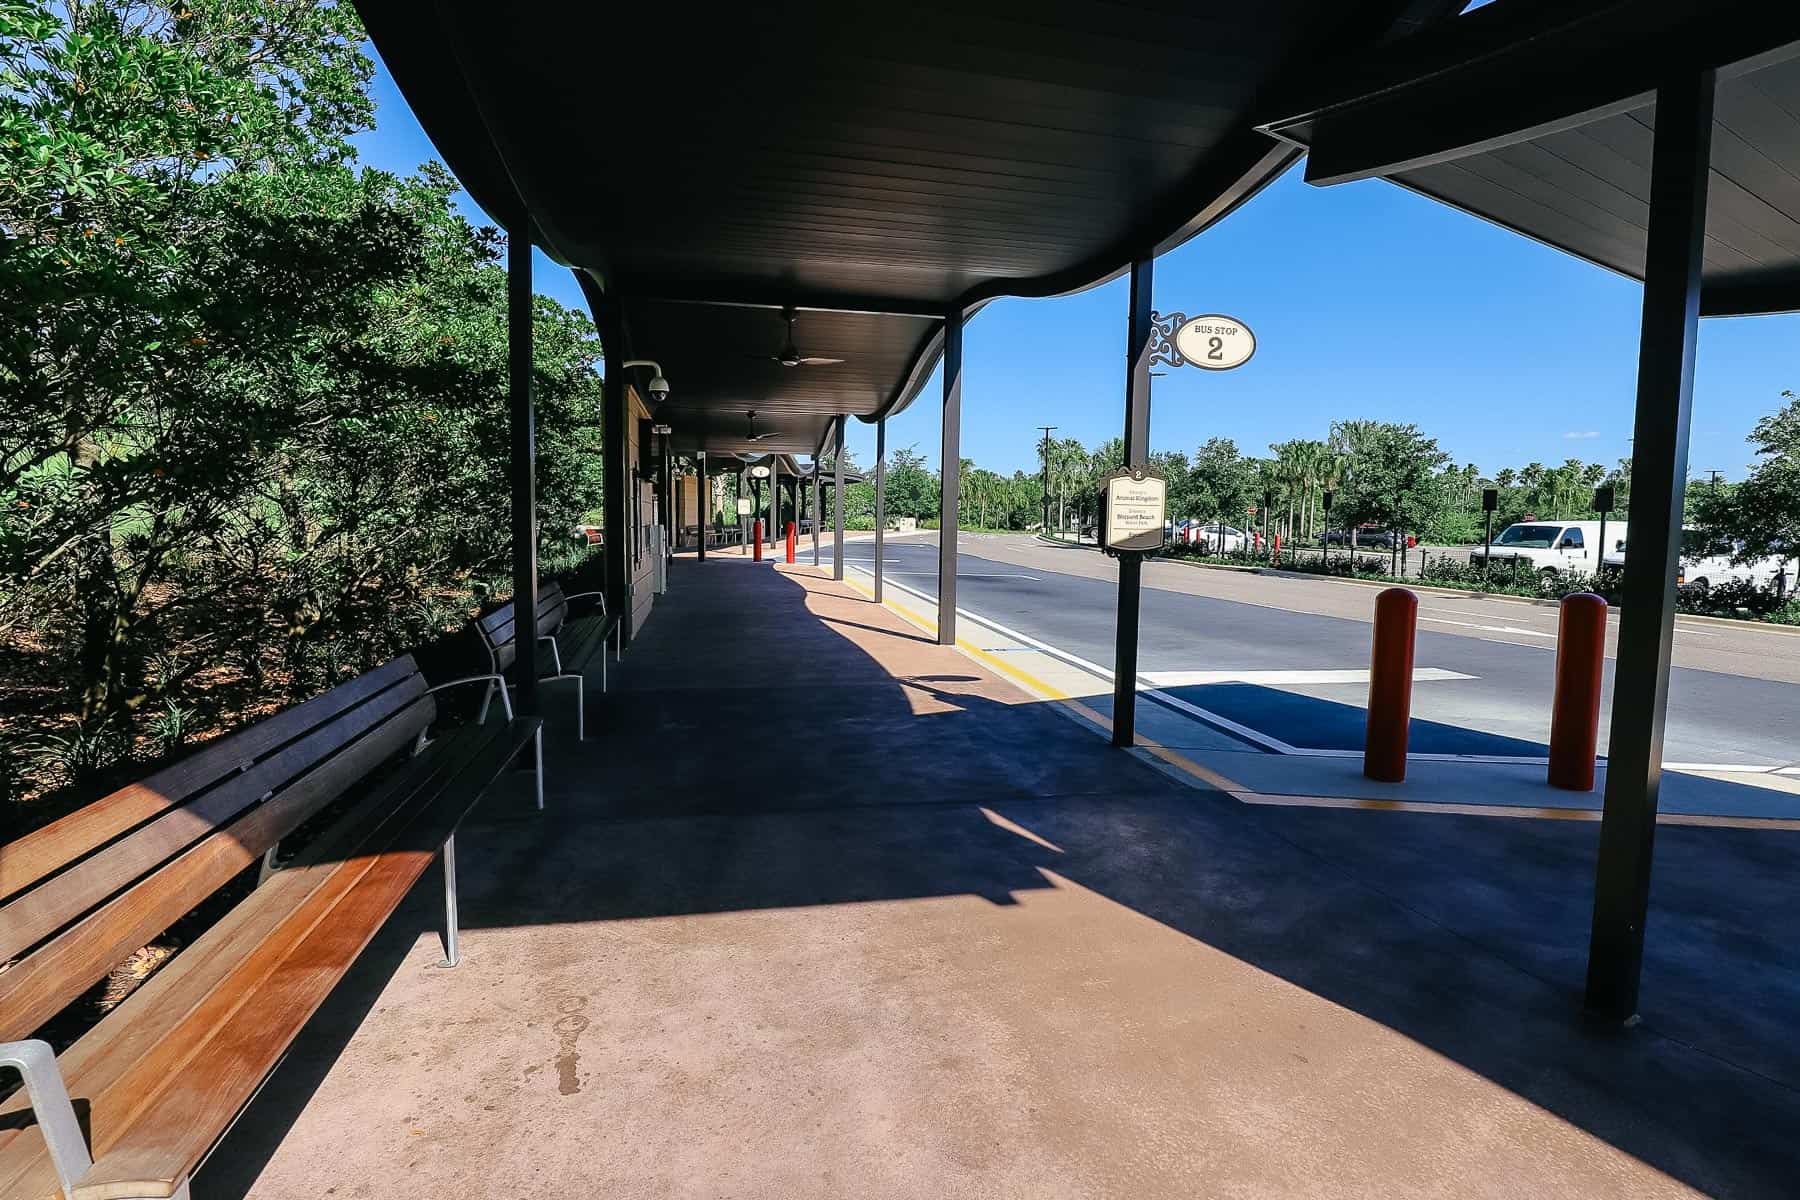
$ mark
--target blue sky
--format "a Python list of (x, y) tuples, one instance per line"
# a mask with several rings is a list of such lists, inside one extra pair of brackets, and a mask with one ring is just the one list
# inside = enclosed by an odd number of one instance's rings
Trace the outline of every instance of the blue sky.
[[(1610, 464), (1630, 452), (1639, 285), (1381, 181), (1318, 190), (1293, 171), (1222, 223), (1157, 261), (1155, 303), (1159, 312), (1226, 313), (1247, 322), (1259, 338), (1255, 359), (1235, 372), (1174, 371), (1153, 383), (1152, 448), (1189, 451), (1211, 436), (1231, 437), (1248, 454), (1290, 437), (1322, 438), (1333, 419), (1368, 418), (1417, 423), (1459, 462), (1475, 462), (1484, 472), (1575, 457)], [(1048, 423), (1091, 446), (1121, 432), (1126, 289), (1124, 280), (1058, 300), (997, 300), (972, 320), (965, 333), (963, 455), (992, 470), (1035, 469), (1036, 426)], [(1744, 440), (1755, 420), (1780, 406), (1782, 389), (1800, 390), (1800, 315), (1703, 321), (1689, 462), (1696, 478), (1713, 468), (1740, 479), (1753, 455)], [(377, 59), (377, 129), (356, 139), (364, 163), (403, 173), (437, 154)], [(915, 445), (935, 465), (939, 440), (939, 381), (935, 375), (910, 409), (889, 421), (889, 447)], [(537, 290), (586, 309), (572, 275), (537, 254)], [(873, 461), (874, 427), (851, 421), (850, 445), (857, 462)]]

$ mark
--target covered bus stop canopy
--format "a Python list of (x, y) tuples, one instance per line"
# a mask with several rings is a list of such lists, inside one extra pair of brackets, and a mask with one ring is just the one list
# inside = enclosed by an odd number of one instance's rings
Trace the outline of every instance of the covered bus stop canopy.
[[(1147, 460), (1152, 259), (1208, 227), (1310, 150), (1307, 177), (1318, 184), (1382, 176), (1646, 282), (1628, 568), (1587, 1002), (1615, 1020), (1634, 1014), (1661, 755), (1697, 316), (1800, 308), (1799, 7), (1725, 0), (1504, 0), (1460, 16), (1461, 0), (1288, 1), (1231, 7), (1116, 3), (961, 3), (892, 9), (816, 3), (709, 10), (546, 3), (505, 11), (454, 0), (426, 20), (400, 6), (360, 5), (376, 43), (420, 120), (477, 202), (509, 228), (515, 304), (529, 302), (529, 241), (577, 271), (606, 345), (607, 454), (624, 454), (631, 397), (647, 387), (667, 454), (822, 453), (849, 417), (877, 423), (911, 401), (943, 361), (938, 641), (954, 645), (962, 324), (991, 297), (1055, 295), (1131, 272), (1123, 414), (1127, 465)], [(516, 351), (514, 380), (516, 604), (532, 605), (530, 433), (528, 346)], [(1113, 741), (1134, 746), (1138, 559), (1120, 561)], [(639, 471), (609, 471), (608, 526), (641, 509)], [(608, 591), (619, 612), (634, 610), (623, 555), (608, 560)], [(877, 452), (878, 534), (885, 427)]]

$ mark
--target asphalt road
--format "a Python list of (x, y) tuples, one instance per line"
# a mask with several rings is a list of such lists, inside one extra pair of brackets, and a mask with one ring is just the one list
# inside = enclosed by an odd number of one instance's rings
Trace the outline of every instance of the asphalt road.
[[(1370, 630), (1367, 620), (1343, 614), (1371, 606), (1373, 590), (1318, 580), (1297, 588), (1276, 577), (1203, 572), (1198, 586), (1230, 589), (1233, 599), (1146, 586), (1142, 603), (1139, 672), (1152, 677), (1174, 675), (1163, 691), (1298, 747), (1357, 750), (1361, 744), (1366, 683), (1320, 681), (1317, 672), (1367, 670)], [(1413, 748), (1417, 752), (1542, 754), (1547, 740), (1555, 658), (1554, 609), (1431, 595), (1424, 597), (1414, 665), (1444, 676), (1415, 683)], [(1689, 625), (1677, 637), (1679, 666), (1672, 672), (1665, 762), (1774, 766), (1800, 763), (1800, 638), (1764, 633), (1772, 650), (1724, 630)], [(964, 539), (958, 574), (958, 607), (1104, 666), (1113, 661), (1116, 590), (1110, 563), (1096, 553), (972, 535)], [(889, 539), (884, 555), (886, 578), (936, 598), (936, 548), (932, 542)], [(848, 564), (872, 569), (873, 543), (858, 540), (845, 545)], [(1259, 672), (1246, 680), (1182, 681), (1180, 672)], [(1610, 708), (1612, 662), (1607, 661), (1606, 705)], [(1695, 666), (1716, 659), (1724, 670)], [(1169, 564), (1167, 570), (1193, 573), (1193, 568)]]

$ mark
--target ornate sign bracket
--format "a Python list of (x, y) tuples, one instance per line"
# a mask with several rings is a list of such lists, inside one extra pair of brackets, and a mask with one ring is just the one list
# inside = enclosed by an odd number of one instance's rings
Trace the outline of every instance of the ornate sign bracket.
[(1185, 314), (1178, 312), (1165, 315), (1153, 311), (1151, 315), (1151, 364), (1178, 367), (1189, 365), (1187, 360), (1176, 346), (1174, 338), (1176, 331), (1191, 319)]

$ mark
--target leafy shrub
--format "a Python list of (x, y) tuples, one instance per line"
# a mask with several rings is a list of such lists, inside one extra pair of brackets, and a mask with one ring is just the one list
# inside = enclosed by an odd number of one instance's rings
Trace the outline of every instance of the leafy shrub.
[(56, 785), (83, 788), (91, 787), (114, 768), (131, 758), (131, 742), (125, 731), (115, 725), (108, 724), (92, 727), (78, 726), (66, 735), (44, 734), (27, 743), (25, 758), (33, 774)]
[(1768, 618), (1781, 611), (1793, 607), (1794, 601), (1784, 601), (1772, 587), (1761, 587), (1748, 580), (1736, 579), (1717, 584), (1706, 590), (1684, 588), (1677, 592), (1677, 607), (1681, 611), (1704, 615), (1731, 617), (1746, 615), (1758, 618)]
[(183, 706), (172, 700), (166, 700), (162, 709), (147, 719), (145, 723), (146, 731), (156, 743), (159, 753), (167, 755), (177, 749), (193, 734), (197, 721), (197, 713), (195, 709)]

